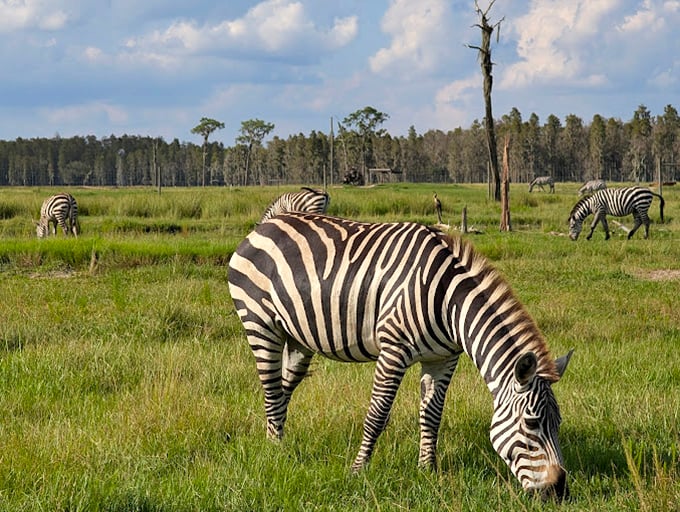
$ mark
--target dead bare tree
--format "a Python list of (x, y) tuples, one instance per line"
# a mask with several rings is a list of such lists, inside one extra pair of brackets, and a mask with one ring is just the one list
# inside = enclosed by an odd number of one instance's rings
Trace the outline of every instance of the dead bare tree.
[(500, 231), (511, 231), (510, 205), (509, 200), (509, 162), (510, 140), (507, 134), (504, 141), (503, 162), (502, 184), (501, 193), (501, 212)]
[(479, 6), (477, 0), (475, 0), (475, 10), (481, 22), (475, 25), (480, 28), (482, 33), (482, 39), (481, 46), (468, 45), (469, 48), (478, 50), (480, 62), (484, 79), (483, 90), (485, 105), (485, 129), (487, 141), (489, 160), (489, 164), (491, 169), (494, 182), (494, 200), (501, 201), (501, 187), (494, 122), (492, 111), (491, 92), (492, 91), (493, 79), (492, 73), (493, 63), (491, 59), (491, 38), (494, 30), (498, 29), (497, 34), (497, 42), (498, 42), (500, 31), (500, 25), (504, 18), (494, 24), (489, 24), (489, 13), (496, 0), (491, 0), (486, 9), (482, 10)]

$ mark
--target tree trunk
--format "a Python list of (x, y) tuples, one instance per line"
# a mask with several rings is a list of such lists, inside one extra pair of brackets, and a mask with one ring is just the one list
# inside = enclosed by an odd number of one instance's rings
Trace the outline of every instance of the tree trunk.
[(509, 204), (509, 148), (510, 144), (508, 136), (506, 137), (504, 142), (503, 163), (503, 169), (501, 193), (501, 212), (500, 231), (511, 231), (510, 209)]
[(492, 6), (495, 0), (493, 0), (486, 9), (486, 11), (482, 11), (475, 1), (477, 13), (481, 19), (481, 23), (477, 25), (482, 30), (482, 42), (480, 47), (470, 46), (470, 47), (478, 50), (484, 80), (483, 85), (483, 91), (485, 103), (485, 128), (487, 143), (489, 163), (494, 183), (494, 201), (500, 201), (500, 174), (498, 160), (494, 121), (492, 111), (491, 95), (493, 82), (492, 71), (493, 64), (491, 58), (491, 51), (490, 47), (492, 35), (495, 27), (499, 25), (500, 21), (495, 25), (490, 25), (488, 21), (488, 13)]

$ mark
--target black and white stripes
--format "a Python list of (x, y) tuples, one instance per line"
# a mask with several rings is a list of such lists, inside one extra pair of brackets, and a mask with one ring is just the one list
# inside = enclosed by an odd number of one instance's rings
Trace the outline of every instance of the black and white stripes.
[(260, 221), (261, 223), (283, 212), (297, 212), (320, 213), (325, 213), (329, 205), (330, 199), (328, 194), (308, 187), (302, 187), (301, 191), (297, 192), (284, 193), (280, 196), (268, 206)]
[(584, 183), (579, 189), (579, 195), (591, 194), (599, 190), (606, 189), (607, 187), (606, 182), (601, 179), (594, 179), (596, 180), (591, 180)]
[(406, 370), (417, 362), (421, 364), (420, 446), (419, 465), (435, 467), (437, 439), (446, 393), (460, 355), (465, 351), (479, 369), (494, 399), (494, 416), (491, 426), (491, 441), (524, 488), (564, 497), (567, 481), (557, 438), (560, 415), (550, 385), (560, 379), (569, 357), (553, 361), (535, 324), (500, 275), (464, 241), (444, 235), (433, 229), (413, 223), (363, 223), (317, 215), (283, 213), (258, 226), (239, 246), (230, 261), (229, 288), (253, 353), (264, 392), (268, 436), (282, 438), (290, 396), (305, 376), (314, 353), (341, 361), (354, 362), (376, 361), (373, 389), (359, 451), (352, 466), (355, 471), (367, 465), (377, 439), (385, 426), (398, 389)]
[(78, 207), (75, 199), (71, 194), (65, 193), (60, 193), (50, 197), (43, 202), (40, 213), (40, 219), (36, 226), (36, 233), (39, 238), (43, 238), (48, 236), (50, 231), (50, 224), (53, 224), (52, 234), (56, 235), (58, 224), (65, 235), (72, 234), (77, 237), (78, 233), (78, 224), (77, 220), (78, 212)]
[(529, 185), (529, 192), (532, 192), (533, 188), (537, 186), (542, 190), (545, 190), (544, 186), (549, 186), (549, 192), (553, 193), (555, 192), (554, 179), (550, 176), (541, 176), (535, 178)]
[(591, 214), (595, 215), (587, 239), (590, 240), (598, 223), (601, 222), (607, 239), (611, 238), (606, 217), (608, 215), (620, 217), (632, 214), (634, 218), (634, 226), (627, 235), (629, 240), (642, 224), (645, 228), (645, 238), (649, 237), (649, 229), (650, 221), (648, 213), (653, 197), (658, 197), (660, 201), (660, 218), (663, 223), (663, 210), (665, 202), (663, 197), (646, 188), (638, 187), (628, 187), (617, 189), (601, 189), (591, 196), (587, 196), (579, 200), (574, 206), (569, 217), (569, 235), (572, 240), (577, 240), (582, 229), (583, 222)]

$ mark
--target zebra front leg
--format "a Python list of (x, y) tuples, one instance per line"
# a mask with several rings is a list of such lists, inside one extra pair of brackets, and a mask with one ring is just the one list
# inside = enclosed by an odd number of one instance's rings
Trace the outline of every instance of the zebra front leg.
[(387, 352), (383, 350), (378, 359), (375, 372), (372, 393), (368, 411), (364, 422), (361, 446), (351, 468), (352, 472), (356, 473), (367, 465), (371, 457), (376, 441), (386, 426), (395, 397), (409, 363), (407, 363), (405, 355), (394, 351)]
[(439, 429), (447, 390), (459, 359), (459, 353), (451, 359), (435, 363), (423, 363), (421, 371), (421, 398), (419, 419), (420, 427), (420, 444), (418, 466), (436, 470), (436, 452)]
[(601, 221), (603, 228), (605, 232), (605, 240), (609, 240), (610, 238), (610, 233), (608, 225), (608, 223), (605, 217), (603, 217)]
[[(587, 240), (591, 239), (594, 232), (598, 223), (603, 219), (600, 214), (596, 214), (592, 223), (590, 227), (590, 232), (586, 238)], [(608, 237), (608, 230), (607, 232), (607, 239)]]

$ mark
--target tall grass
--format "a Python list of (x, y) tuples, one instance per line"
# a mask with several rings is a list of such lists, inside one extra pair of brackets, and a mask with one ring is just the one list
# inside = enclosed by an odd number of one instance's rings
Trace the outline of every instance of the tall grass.
[[(627, 240), (619, 229), (608, 243), (598, 230), (591, 241), (571, 242), (566, 236), (566, 217), (576, 197), (577, 184), (558, 186), (558, 194), (527, 193), (524, 185), (511, 188), (513, 233), (498, 233), (499, 208), (480, 186), (393, 185), (366, 189), (332, 188), (330, 213), (365, 220), (410, 220), (435, 223), (431, 194), (436, 190), (444, 204), (444, 221), (457, 226), (463, 206), (468, 207), (468, 221), (483, 234), (467, 235), (504, 275), (539, 324), (555, 356), (576, 348), (569, 370), (554, 389), (564, 417), (560, 436), (573, 498), (562, 505), (539, 503), (525, 495), (490, 445), (487, 434), (492, 411), (491, 398), (472, 363), (463, 358), (451, 384), (439, 441), (439, 473), (417, 470), (419, 371), (408, 371), (370, 468), (355, 477), (348, 470), (357, 449), (370, 392), (373, 365), (347, 365), (315, 358), (311, 375), (293, 396), (285, 440), (276, 445), (265, 440), (262, 395), (252, 358), (227, 290), (226, 262), (238, 243), (256, 223), (266, 204), (285, 189), (164, 190), (160, 197), (152, 190), (72, 190), (81, 205), (83, 234), (80, 238), (36, 240), (31, 222), (49, 189), (1, 190), (11, 213), (0, 222), (0, 510), (144, 511), (247, 510), (676, 510), (680, 499), (680, 322), (677, 310), (680, 293), (680, 230), (675, 219), (680, 192), (666, 188), (666, 224), (653, 223), (650, 240)], [(653, 202), (652, 217), (658, 220), (658, 205)]]

